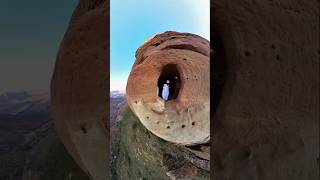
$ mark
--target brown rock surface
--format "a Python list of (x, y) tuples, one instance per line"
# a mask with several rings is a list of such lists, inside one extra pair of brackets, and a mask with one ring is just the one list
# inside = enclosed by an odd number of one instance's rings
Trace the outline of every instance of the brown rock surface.
[[(228, 179), (319, 179), (319, 25), (319, 1), (313, 0), (308, 1), (290, 0), (279, 1), (215, 0), (212, 5), (212, 12), (214, 20), (213, 46), (217, 56), (214, 57), (215, 68), (226, 69), (216, 79), (219, 86), (222, 86), (214, 103), (217, 105), (213, 120), (214, 154), (214, 173), (212, 177), (219, 180)], [(57, 130), (67, 149), (80, 166), (95, 179), (105, 179), (107, 162), (107, 133), (105, 127), (107, 110), (106, 105), (108, 95), (106, 71), (109, 67), (105, 60), (108, 56), (108, 31), (105, 1), (84, 1), (80, 2), (71, 20), (70, 26), (61, 45), (52, 82), (52, 104)], [(144, 44), (137, 52), (137, 59), (132, 70), (127, 87), (129, 105), (145, 126), (156, 135), (170, 141), (183, 144), (195, 144), (209, 141), (209, 117), (202, 118), (194, 125), (206, 125), (190, 132), (190, 123), (187, 119), (198, 119), (197, 117), (179, 118), (183, 114), (205, 116), (209, 111), (209, 87), (205, 86), (209, 80), (209, 46), (207, 41), (193, 35), (170, 32), (159, 35)], [(176, 62), (184, 66), (180, 77), (182, 82), (178, 98), (165, 103), (157, 95), (157, 79), (164, 64)], [(153, 123), (157, 119), (161, 120), (159, 127)], [(161, 126), (169, 123), (170, 129), (165, 126)], [(205, 65), (194, 64), (199, 61)], [(184, 111), (190, 106), (189, 112)], [(188, 74), (200, 75), (195, 77)], [(180, 62), (186, 57), (185, 62)], [(199, 81), (201, 76), (203, 82)]]
[(66, 148), (83, 170), (89, 174), (92, 179), (103, 180), (107, 178), (108, 155), (108, 139), (107, 126), (108, 109), (107, 105), (108, 99), (108, 78), (107, 73), (109, 68), (109, 64), (107, 58), (109, 58), (109, 26), (109, 2), (105, 0), (93, 0), (89, 1), (81, 0), (80, 1), (71, 19), (68, 29), (60, 46), (51, 85), (51, 90), (52, 108), (56, 129)]
[(213, 152), (214, 171), (213, 179), (250, 179), (269, 180), (273, 179), (290, 180), (312, 180), (319, 179), (319, 52), (319, 1), (315, 0), (306, 1), (292, 0), (277, 1), (225, 0), (213, 0), (211, 10), (214, 21), (213, 46), (216, 52), (227, 56), (213, 57), (214, 65), (225, 64), (226, 66), (224, 87), (213, 120)]
[[(166, 32), (157, 35), (143, 44), (136, 52), (136, 60), (132, 68), (128, 81), (126, 90), (128, 103), (130, 107), (146, 128), (156, 135), (168, 141), (180, 144), (187, 145), (199, 144), (208, 142), (210, 138), (209, 99), (210, 88), (209, 83), (210, 78), (209, 67), (209, 57), (210, 51), (209, 46), (209, 42), (205, 39), (199, 36), (187, 33), (170, 32)], [(175, 91), (177, 97), (169, 101), (165, 101), (157, 95), (158, 79), (162, 76), (175, 76), (179, 78), (180, 82), (179, 86)]]

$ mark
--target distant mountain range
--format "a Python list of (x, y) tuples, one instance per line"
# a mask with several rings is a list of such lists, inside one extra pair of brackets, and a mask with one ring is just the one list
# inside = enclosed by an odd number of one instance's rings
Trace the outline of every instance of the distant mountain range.
[[(49, 106), (49, 93), (45, 92), (34, 92), (21, 91), (17, 92), (7, 92), (0, 94), (0, 180), (13, 180), (48, 179), (49, 175), (51, 179), (71, 179), (69, 180), (89, 179), (73, 161), (63, 146), (55, 132)], [(71, 178), (70, 173), (75, 177)], [(60, 162), (60, 166), (56, 164)]]
[(47, 112), (49, 108), (49, 93), (45, 92), (34, 92), (21, 91), (17, 92), (6, 92), (2, 94), (0, 94), (0, 114), (14, 115), (23, 114), (28, 114), (32, 113), (32, 114), (44, 112)]
[[(18, 115), (37, 114), (47, 112), (49, 112), (50, 104), (49, 92), (34, 92), (22, 91), (18, 91), (16, 92), (5, 92), (1, 94), (0, 95), (0, 115)], [(111, 91), (110, 94), (110, 98), (111, 98), (110, 102), (111, 106), (118, 105), (125, 97), (125, 92), (123, 91)]]
[(111, 98), (124, 97), (125, 96), (125, 92), (123, 91), (115, 90), (117, 91), (110, 91), (110, 96)]

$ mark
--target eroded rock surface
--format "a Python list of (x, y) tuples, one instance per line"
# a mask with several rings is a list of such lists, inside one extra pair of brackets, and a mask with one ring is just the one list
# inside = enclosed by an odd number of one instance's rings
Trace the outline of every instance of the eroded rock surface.
[(214, 57), (214, 66), (225, 61), (226, 66), (224, 86), (213, 120), (213, 127), (212, 135), (214, 140), (213, 147), (214, 154), (213, 158), (214, 166), (213, 179), (223, 180), (228, 179), (251, 179), (268, 180), (272, 179), (293, 180), (319, 179), (319, 44), (319, 1), (315, 0), (305, 1), (293, 0), (277, 1), (273, 0), (267, 1), (235, 0), (213, 0), (212, 5), (213, 25), (215, 33), (210, 35), (215, 39), (211, 41), (217, 53), (224, 48), (225, 59)]
[(60, 137), (68, 151), (84, 171), (89, 174), (92, 179), (99, 180), (103, 180), (107, 178), (108, 155), (108, 123), (107, 119), (108, 115), (108, 79), (107, 72), (109, 65), (107, 58), (109, 58), (109, 20), (109, 1), (103, 0), (80, 0), (80, 1), (71, 19), (68, 29), (60, 46), (51, 85), (51, 90), (52, 108), (56, 129)]
[[(210, 138), (209, 100), (210, 88), (209, 57), (210, 51), (209, 46), (209, 42), (205, 39), (199, 36), (187, 33), (170, 32), (166, 32), (157, 35), (143, 44), (136, 52), (136, 60), (132, 68), (128, 81), (126, 90), (128, 103), (130, 107), (140, 120), (144, 126), (154, 134), (168, 141), (173, 142), (178, 144), (189, 145), (199, 144), (208, 142)], [(167, 101), (158, 96), (160, 87), (158, 84), (159, 79), (163, 76), (179, 78), (179, 86), (174, 90), (175, 98)]]

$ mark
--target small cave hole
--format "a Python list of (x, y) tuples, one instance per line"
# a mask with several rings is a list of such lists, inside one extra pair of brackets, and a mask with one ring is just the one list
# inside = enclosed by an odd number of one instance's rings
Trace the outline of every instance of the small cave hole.
[(166, 101), (173, 100), (177, 98), (178, 97), (181, 85), (180, 75), (176, 64), (168, 64), (162, 68), (161, 74), (158, 80), (157, 84), (158, 88), (158, 93), (157, 91), (158, 96)]
[(180, 127), (185, 128), (185, 125), (183, 125)]
[(160, 45), (160, 43), (158, 42), (152, 45), (155, 46), (156, 46), (156, 47)]
[(81, 128), (82, 131), (85, 135), (87, 132), (87, 130), (85, 125), (82, 125)]
[(195, 122), (190, 123), (192, 124), (193, 127), (195, 124)]
[(245, 53), (246, 54), (244, 55), (249, 57), (251, 55), (250, 52), (246, 51)]
[(170, 126), (167, 126), (167, 129), (170, 129)]

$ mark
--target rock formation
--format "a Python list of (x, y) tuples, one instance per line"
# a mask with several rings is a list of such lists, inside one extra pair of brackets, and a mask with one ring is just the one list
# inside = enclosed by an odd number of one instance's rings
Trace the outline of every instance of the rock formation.
[(108, 134), (108, 123), (107, 119), (108, 115), (108, 93), (109, 89), (108, 84), (109, 55), (109, 1), (103, 0), (80, 0), (80, 1), (71, 19), (69, 27), (60, 46), (52, 79), (51, 88), (52, 109), (55, 122), (56, 129), (60, 137), (68, 151), (83, 170), (90, 175), (91, 178), (97, 180), (103, 180), (107, 178), (108, 154), (109, 149)]
[(212, 57), (214, 70), (220, 69), (220, 76), (215, 73), (214, 83), (218, 84), (217, 95), (213, 94), (213, 98), (219, 99), (213, 119), (212, 136), (214, 140), (213, 147), (213, 154), (214, 170), (213, 179), (251, 179), (268, 180), (273, 179), (292, 180), (319, 179), (319, 38), (319, 1), (315, 0), (306, 1), (292, 0), (281, 1), (213, 0), (211, 9), (213, 22), (212, 44), (217, 56)]
[[(136, 59), (127, 86), (128, 102), (131, 108), (145, 127), (159, 137), (172, 142), (188, 145), (203, 143), (209, 140), (209, 125), (212, 125), (213, 149), (213, 179), (257, 179), (261, 180), (276, 179), (319, 179), (319, 16), (319, 1), (315, 0), (306, 1), (292, 0), (279, 1), (273, 0), (266, 1), (232, 0), (213, 0), (212, 5), (213, 32), (212, 37), (212, 63), (209, 62), (209, 42), (192, 34), (169, 32), (158, 35), (145, 43), (137, 52)], [(71, 20), (70, 25), (60, 48), (52, 81), (52, 107), (57, 131), (68, 151), (82, 168), (94, 179), (106, 179), (108, 143), (107, 122), (108, 82), (107, 71), (109, 67), (107, 59), (109, 51), (108, 2), (96, 0), (87, 1), (81, 0)], [(156, 94), (160, 77), (166, 77), (174, 75), (179, 79), (171, 100), (165, 102)], [(209, 63), (214, 69), (211, 96), (213, 100), (212, 123), (209, 122)]]
[[(173, 142), (178, 144), (189, 145), (199, 144), (208, 142), (210, 138), (209, 99), (210, 88), (209, 57), (210, 52), (209, 43), (207, 40), (199, 36), (187, 33), (167, 32), (157, 35), (143, 44), (136, 52), (136, 60), (132, 68), (128, 81), (126, 90), (128, 103), (130, 107), (146, 128), (156, 135), (168, 141)], [(165, 81), (169, 79), (176, 82), (174, 87), (169, 87), (173, 90), (169, 93), (174, 97), (170, 100), (166, 101), (159, 96), (159, 88), (161, 92), (162, 85), (160, 81)]]

